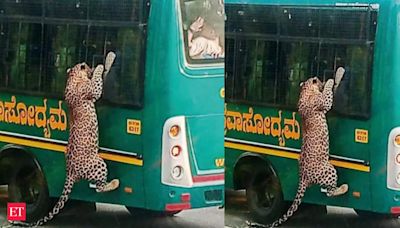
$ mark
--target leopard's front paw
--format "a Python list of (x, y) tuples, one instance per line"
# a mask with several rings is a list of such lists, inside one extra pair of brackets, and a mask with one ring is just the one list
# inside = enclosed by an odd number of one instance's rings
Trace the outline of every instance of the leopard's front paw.
[(102, 64), (98, 64), (100, 65), (97, 65), (94, 71), (96, 73), (105, 71), (104, 70), (104, 66)]
[(335, 77), (335, 88), (337, 88), (338, 87), (340, 83), (343, 78), (345, 71), (346, 70), (342, 67), (339, 67), (336, 72)]
[(112, 65), (113, 64), (116, 57), (116, 54), (113, 52), (109, 52), (106, 57), (105, 62), (105, 76), (106, 76), (110, 69)]
[(101, 77), (102, 73), (103, 75), (104, 70), (104, 66), (102, 64), (98, 64), (100, 65), (97, 65), (93, 73), (93, 75), (97, 77)]
[(332, 89), (334, 85), (334, 80), (333, 79), (329, 79), (325, 84), (324, 88), (327, 89)]

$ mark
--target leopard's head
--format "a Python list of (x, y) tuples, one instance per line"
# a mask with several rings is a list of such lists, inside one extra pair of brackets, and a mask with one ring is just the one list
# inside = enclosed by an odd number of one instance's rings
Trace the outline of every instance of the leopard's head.
[(321, 92), (322, 92), (324, 84), (323, 86), (323, 84), (319, 79), (318, 77), (314, 77), (307, 79), (305, 82), (301, 82), (300, 84), (301, 90), (301, 94), (303, 93), (307, 93), (318, 94)]
[(82, 63), (76, 64), (75, 66), (67, 70), (68, 76), (73, 79), (79, 81), (87, 81), (91, 79), (92, 77), (93, 70), (84, 62)]
[(314, 101), (313, 97), (320, 95), (323, 90), (324, 84), (320, 81), (318, 77), (312, 77), (303, 82), (300, 83), (300, 95), (298, 103), (299, 112), (304, 112), (307, 107), (309, 108), (313, 108), (313, 105), (310, 103)]

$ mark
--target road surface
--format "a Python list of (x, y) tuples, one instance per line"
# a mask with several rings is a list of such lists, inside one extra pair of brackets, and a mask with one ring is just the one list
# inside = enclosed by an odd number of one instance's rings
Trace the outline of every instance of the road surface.
[[(184, 211), (172, 217), (160, 218), (136, 218), (132, 217), (125, 207), (117, 205), (97, 203), (96, 205), (84, 202), (82, 203), (75, 203), (74, 206), (67, 206), (64, 211), (43, 227), (47, 228), (66, 227), (83, 227), (87, 228), (94, 227), (102, 227), (106, 228), (113, 227), (161, 227), (169, 228), (192, 227), (194, 228), (199, 227), (220, 228), (224, 226), (224, 210), (216, 207)], [(6, 220), (6, 203), (4, 199), (0, 198), (0, 227), (11, 227)], [(0, 196), (7, 195), (3, 192)]]
[[(384, 219), (368, 218), (368, 219), (357, 216), (354, 210), (348, 208), (334, 207), (327, 207), (327, 214), (313, 210), (314, 214), (307, 213), (304, 209), (297, 212), (296, 215), (280, 227), (285, 228), (294, 227), (299, 228), (314, 227), (328, 228), (332, 227), (333, 228), (339, 227), (344, 228), (372, 228), (376, 227), (383, 228), (396, 228), (400, 227), (400, 219)], [(246, 227), (246, 220), (251, 220), (249, 212), (246, 206), (246, 202), (245, 191), (227, 191), (226, 194), (225, 223), (225, 227), (238, 228)]]

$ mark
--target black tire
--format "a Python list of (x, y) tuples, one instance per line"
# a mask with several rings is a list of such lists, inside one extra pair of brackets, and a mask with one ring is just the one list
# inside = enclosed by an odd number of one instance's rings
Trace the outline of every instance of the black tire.
[(44, 176), (40, 169), (33, 164), (35, 163), (30, 164), (26, 163), (22, 163), (15, 167), (11, 175), (8, 185), (9, 201), (12, 202), (26, 202), (26, 222), (34, 222), (46, 215), (50, 209), (51, 201), (49, 196), (48, 187)]
[(267, 167), (257, 166), (253, 168), (252, 176), (250, 178), (246, 188), (246, 194), (248, 205), (252, 218), (257, 222), (266, 224), (274, 221), (282, 216), (285, 212), (287, 208), (287, 204), (284, 200), (282, 191), (279, 179), (275, 174), (271, 167), (269, 168)]
[(178, 210), (180, 211), (157, 211), (140, 208), (130, 207), (126, 207), (127, 209), (133, 217), (172, 217), (182, 211)]

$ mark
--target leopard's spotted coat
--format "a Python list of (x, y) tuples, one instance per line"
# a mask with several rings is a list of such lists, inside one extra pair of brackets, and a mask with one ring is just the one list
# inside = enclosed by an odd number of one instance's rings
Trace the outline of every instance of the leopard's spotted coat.
[(333, 102), (333, 98), (334, 92), (338, 86), (343, 76), (344, 72), (344, 68), (339, 68), (336, 73), (335, 81), (336, 85), (333, 79), (329, 79), (324, 85), (317, 77), (311, 78), (300, 84), (301, 90), (298, 105), (298, 111), (302, 119), (302, 144), (299, 165), (299, 184), (294, 201), (286, 213), (279, 219), (267, 226), (255, 223), (250, 223), (250, 226), (272, 227), (278, 226), (289, 219), (298, 208), (305, 193), (307, 187), (314, 184), (317, 184), (326, 188), (328, 196), (335, 196), (347, 193), (348, 187), (346, 183), (337, 188), (337, 182), (338, 178), (336, 170), (329, 161), (329, 135), (326, 117), (327, 112), (331, 109)]
[[(103, 90), (103, 79), (102, 81), (103, 72), (105, 77), (115, 58), (115, 54), (111, 52), (107, 55), (106, 62), (106, 70), (103, 65), (99, 65), (93, 70), (85, 63), (80, 63), (76, 65), (68, 71), (68, 77), (65, 90), (65, 100), (68, 105), (70, 114), (70, 129), (66, 155), (66, 178), (62, 194), (53, 209), (48, 215), (34, 223), (28, 225), (33, 226), (42, 225), (50, 220), (59, 213), (67, 201), (72, 190), (73, 184), (80, 180), (84, 179), (96, 184), (96, 191), (101, 192), (113, 190), (120, 183), (116, 179), (109, 183), (107, 181), (107, 169), (106, 164), (102, 158), (98, 154), (99, 145), (98, 126), (97, 113), (96, 115), (95, 102), (101, 97)], [(114, 187), (110, 188), (110, 183), (114, 183)]]

